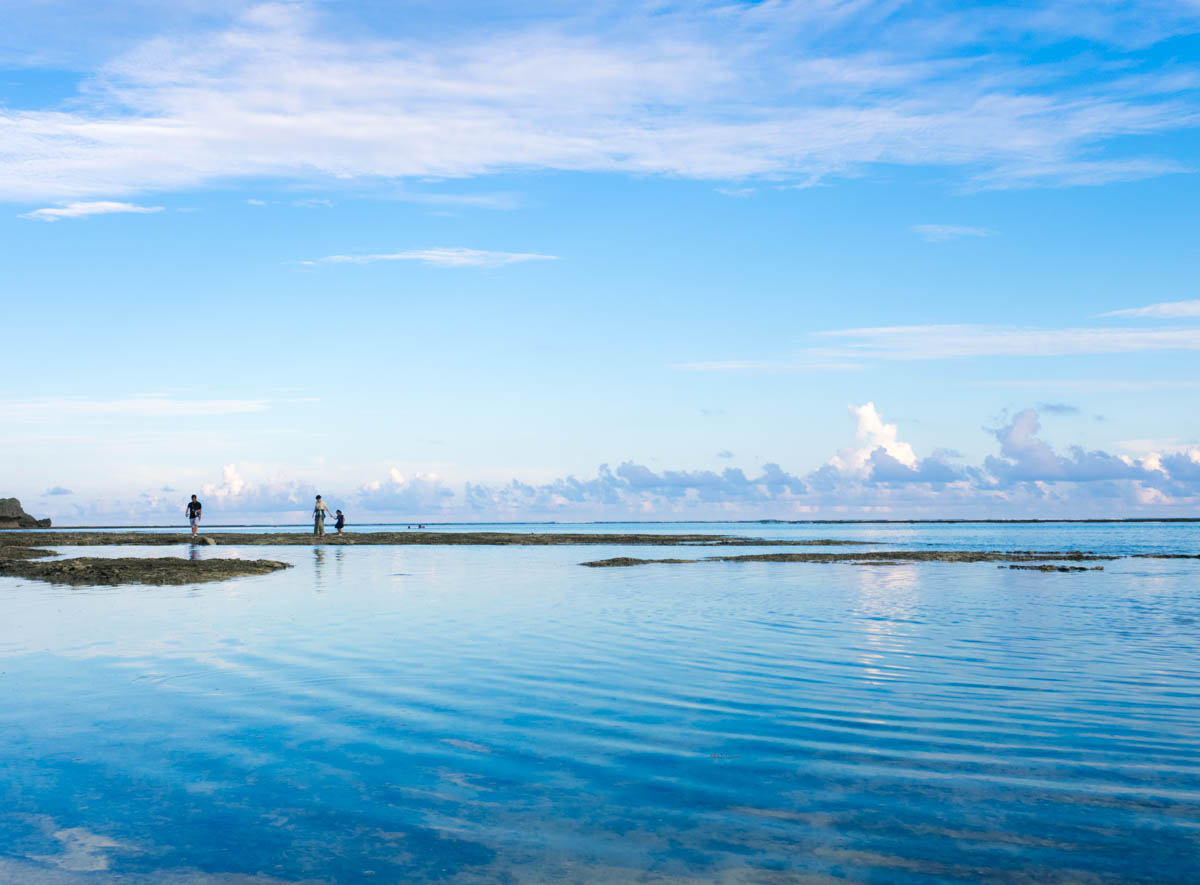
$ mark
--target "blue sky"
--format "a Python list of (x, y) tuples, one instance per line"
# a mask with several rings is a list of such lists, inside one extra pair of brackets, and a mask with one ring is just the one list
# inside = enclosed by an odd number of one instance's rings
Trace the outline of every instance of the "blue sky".
[(177, 3), (8, 3), (0, 49), (0, 232), (7, 371), (2, 492), (61, 523), (170, 522), (196, 490), (215, 522), (303, 516), (317, 490), (361, 521), (384, 520), (1192, 515), (1200, 495), (1200, 292), (1197, 287), (1200, 132), (1200, 9), (1195, 2), (978, 4), (867, 2), (661, 4)]

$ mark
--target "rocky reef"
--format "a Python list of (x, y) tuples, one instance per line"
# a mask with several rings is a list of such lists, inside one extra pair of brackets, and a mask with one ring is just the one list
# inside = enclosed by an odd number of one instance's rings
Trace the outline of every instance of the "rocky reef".
[(0, 529), (18, 529), (51, 528), (51, 519), (37, 519), (24, 511), (19, 500), (15, 498), (0, 498)]
[(178, 557), (131, 557), (117, 558), (85, 557), (46, 560), (56, 554), (54, 550), (0, 543), (0, 575), (72, 585), (167, 584), (190, 584), (245, 576), (264, 575), (290, 566), (286, 563), (271, 560), (213, 559), (186, 559)]
[(1004, 562), (1025, 563), (1012, 568), (1033, 568), (1043, 571), (1074, 571), (1085, 567), (1042, 566), (1044, 563), (1110, 561), (1121, 557), (1082, 551), (981, 551), (959, 550), (945, 551), (923, 550), (919, 551), (874, 551), (859, 553), (773, 553), (717, 556), (685, 559), (674, 558), (652, 559), (621, 557), (584, 562), (580, 565), (594, 568), (609, 567), (624, 567), (655, 564), (675, 564), (729, 562), (818, 563), (843, 563), (872, 566), (922, 562), (961, 563)]
[(189, 584), (266, 574), (289, 567), (286, 563), (268, 560), (217, 559), (192, 560), (175, 557), (147, 558), (105, 558), (81, 557), (45, 562), (34, 559), (16, 560), (0, 560), (0, 574), (60, 584), (87, 585), (150, 584), (154, 585)]

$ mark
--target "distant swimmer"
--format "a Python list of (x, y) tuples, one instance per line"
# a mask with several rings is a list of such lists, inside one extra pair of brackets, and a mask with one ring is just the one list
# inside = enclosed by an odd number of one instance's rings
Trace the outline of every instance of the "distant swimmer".
[(321, 496), (317, 495), (313, 512), (314, 522), (314, 535), (319, 536), (324, 536), (324, 524), (325, 518), (329, 511), (328, 507), (322, 500)]
[(345, 517), (342, 511), (339, 508), (336, 512), (336, 518), (335, 527), (339, 535), (343, 534), (343, 530), (346, 522)]
[(197, 496), (193, 494), (190, 501), (186, 506), (186, 514), (191, 526), (191, 533), (194, 538), (197, 535), (199, 522), (201, 518), (202, 504), (198, 501)]

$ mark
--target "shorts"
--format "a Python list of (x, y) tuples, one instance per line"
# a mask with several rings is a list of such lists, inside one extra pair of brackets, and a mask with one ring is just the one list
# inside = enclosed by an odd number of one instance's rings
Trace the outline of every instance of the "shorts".
[(199, 523), (200, 519), (199, 517), (190, 517), (189, 520), (191, 527), (197, 527)]

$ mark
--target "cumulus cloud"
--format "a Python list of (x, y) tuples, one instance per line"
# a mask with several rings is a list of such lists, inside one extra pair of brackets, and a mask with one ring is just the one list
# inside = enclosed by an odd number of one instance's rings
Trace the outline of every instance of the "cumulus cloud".
[(1189, 318), (1200, 317), (1200, 299), (1157, 303), (1142, 307), (1116, 310), (1099, 315), (1103, 317), (1154, 318), (1160, 319)]
[(928, 242), (939, 242), (966, 237), (971, 238), (991, 237), (995, 233), (989, 229), (978, 227), (938, 224), (919, 224), (909, 229)]
[(510, 264), (532, 261), (557, 260), (557, 256), (535, 253), (521, 253), (481, 250), (459, 247), (399, 251), (394, 253), (355, 255), (331, 255), (306, 264), (326, 263), (331, 264), (366, 264), (378, 262), (405, 261), (415, 261), (439, 267), (498, 267)]
[[(600, 23), (588, 13), (537, 15), (486, 35), (458, 26), (439, 38), (348, 38), (355, 27), (336, 27), (328, 4), (266, 3), (215, 29), (160, 36), (112, 59), (88, 79), (88, 89), (57, 108), (0, 109), (0, 200), (74, 199), (192, 188), (231, 177), (373, 181), (402, 177), (464, 177), (511, 170), (545, 169), (656, 174), (743, 181), (755, 177), (807, 185), (877, 164), (952, 166), (979, 186), (1002, 187), (1130, 180), (1182, 169), (1171, 157), (1103, 152), (1110, 142), (1196, 126), (1195, 78), (1173, 61), (1141, 51), (1157, 39), (1195, 29), (1195, 9), (1176, 4), (1154, 16), (1133, 15), (1118, 4), (1078, 8), (1085, 30), (1064, 23), (1059, 3), (965, 12), (946, 2), (897, 11), (887, 4), (815, 3), (713, 4), (674, 12), (632, 4)], [(1091, 57), (1038, 59), (1038, 48), (1069, 35), (1098, 43), (1118, 61), (1099, 65)]]
[(128, 213), (139, 214), (150, 214), (164, 211), (162, 206), (142, 206), (130, 203), (110, 201), (92, 201), (88, 202), (73, 202), (57, 207), (41, 208), (22, 215), (21, 217), (50, 222), (66, 219), (77, 219), (97, 215)]
[(742, 507), (796, 503), (808, 488), (802, 478), (786, 473), (776, 464), (765, 464), (759, 476), (749, 477), (740, 469), (728, 468), (720, 472), (676, 470), (657, 471), (635, 462), (623, 462), (615, 471), (603, 464), (594, 478), (580, 479), (571, 476), (538, 485), (516, 481), (497, 487), (468, 483), (464, 501), (473, 511), (514, 517), (524, 513), (550, 514), (571, 513), (595, 516), (610, 514), (647, 517), (656, 514), (682, 514), (699, 510), (710, 513), (728, 512)]
[(306, 482), (282, 478), (260, 483), (251, 483), (246, 481), (235, 463), (223, 466), (221, 482), (217, 483), (206, 483), (201, 486), (202, 494), (209, 500), (205, 501), (206, 513), (222, 512), (227, 513), (293, 513), (310, 509), (318, 493), (314, 486)]
[(1150, 479), (1145, 468), (1131, 459), (1098, 451), (1087, 451), (1080, 447), (1072, 447), (1067, 456), (1057, 454), (1048, 443), (1039, 438), (1040, 424), (1038, 413), (1033, 409), (1026, 409), (1015, 415), (1009, 424), (993, 431), (1001, 446), (1001, 457), (989, 456), (984, 461), (984, 468), (1003, 485), (1019, 482), (1092, 482), (1100, 480)]
[(828, 463), (839, 472), (865, 477), (870, 471), (872, 455), (879, 449), (891, 461), (912, 470), (918, 461), (910, 444), (899, 441), (897, 424), (885, 424), (872, 401), (858, 407), (850, 406), (849, 410), (856, 422), (856, 437), (861, 444), (857, 447), (842, 449)]
[(454, 492), (445, 486), (442, 479), (435, 474), (417, 473), (407, 477), (397, 469), (392, 467), (386, 480), (373, 480), (361, 486), (355, 499), (358, 506), (371, 511), (399, 511), (423, 515), (427, 515), (446, 508), (454, 496)]

